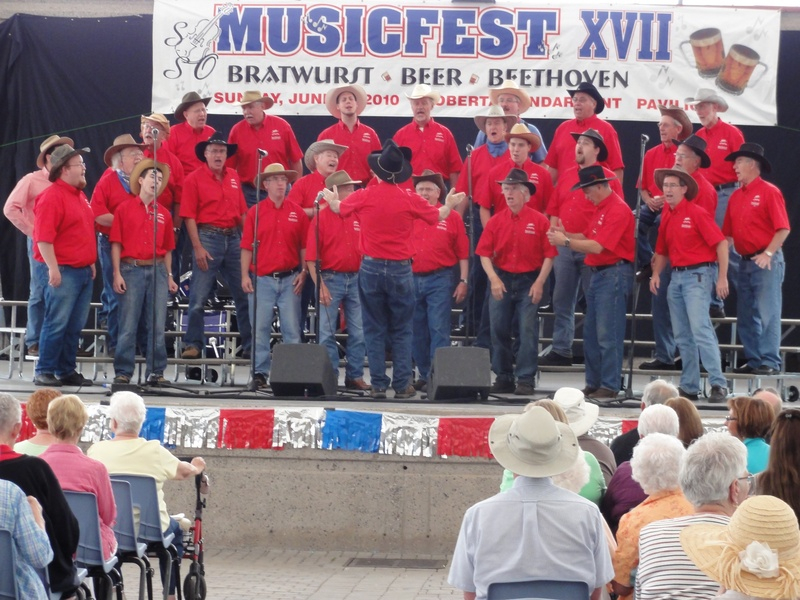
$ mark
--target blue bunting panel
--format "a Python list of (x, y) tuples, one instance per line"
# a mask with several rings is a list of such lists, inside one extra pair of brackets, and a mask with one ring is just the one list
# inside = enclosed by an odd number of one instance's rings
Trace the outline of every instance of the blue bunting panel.
[(323, 437), (322, 442), (323, 449), (340, 449), (373, 453), (378, 452), (381, 435), (382, 414), (376, 413), (366, 413), (338, 410), (327, 410), (326, 419), (322, 432)]

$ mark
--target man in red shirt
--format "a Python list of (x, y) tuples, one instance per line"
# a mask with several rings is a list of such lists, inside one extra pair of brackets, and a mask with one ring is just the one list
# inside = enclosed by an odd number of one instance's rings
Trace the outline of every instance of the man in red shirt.
[(34, 380), (34, 384), (51, 387), (92, 385), (92, 381), (83, 377), (76, 369), (76, 355), (81, 330), (85, 324), (89, 313), (97, 255), (94, 228), (94, 216), (83, 191), (86, 186), (84, 156), (90, 149), (73, 149), (71, 145), (65, 144), (58, 147), (51, 155), (51, 167), (48, 177), (53, 184), (42, 193), (35, 205), (34, 238), (36, 245), (35, 259), (46, 264), (48, 269), (48, 285), (45, 292), (45, 314), (39, 341), (40, 349)]
[(300, 178), (296, 183), (292, 185), (287, 198), (301, 207), (309, 218), (313, 217), (315, 202), (321, 190), (326, 187), (325, 182), (326, 178), (336, 172), (341, 158), (348, 148), (335, 143), (329, 139), (324, 139), (311, 144), (305, 152), (304, 163), (311, 173)]
[(136, 143), (130, 133), (115, 137), (114, 144), (104, 152), (104, 162), (108, 166), (95, 187), (90, 203), (95, 219), (95, 227), (98, 233), (98, 252), (103, 280), (103, 290), (101, 296), (102, 308), (98, 315), (101, 329), (107, 329), (106, 350), (107, 354), (113, 357), (116, 349), (119, 329), (119, 299), (114, 290), (114, 274), (109, 237), (116, 209), (123, 203), (135, 197), (131, 190), (130, 177), (135, 167), (143, 158), (145, 145)]
[(708, 401), (715, 403), (725, 402), (727, 394), (726, 380), (722, 371), (718, 340), (708, 312), (713, 287), (722, 300), (728, 295), (727, 269), (728, 263), (728, 244), (710, 213), (690, 201), (698, 194), (698, 183), (685, 171), (677, 167), (672, 169), (655, 169), (654, 176), (656, 185), (662, 190), (667, 207), (662, 216), (653, 263), (653, 272), (650, 282), (650, 291), (656, 295), (663, 284), (660, 276), (668, 260), (672, 270), (667, 293), (673, 331), (682, 359), (682, 368), (679, 394), (690, 399), (697, 399), (700, 388), (700, 375), (698, 355), (708, 373), (709, 380), (712, 385)]
[(369, 165), (380, 181), (376, 184), (355, 192), (341, 203), (336, 190), (324, 190), (324, 197), (333, 211), (346, 217), (355, 214), (361, 226), (361, 247), (363, 256), (359, 274), (359, 289), (373, 398), (385, 398), (390, 381), (385, 372), (386, 343), (388, 339), (392, 350), (393, 372), (392, 386), (395, 391), (395, 398), (403, 399), (415, 396), (416, 392), (411, 382), (412, 325), (414, 308), (414, 291), (411, 263), (413, 252), (412, 236), (414, 220), (420, 219), (430, 224), (446, 219), (453, 207), (463, 200), (465, 194), (452, 191), (438, 210), (415, 193), (399, 187), (411, 177), (411, 150), (399, 147), (393, 140), (386, 140), (380, 153), (369, 154)]
[[(164, 332), (168, 294), (177, 292), (177, 285), (170, 276), (171, 254), (175, 246), (172, 218), (168, 210), (156, 201), (156, 196), (166, 188), (169, 177), (169, 167), (163, 163), (156, 165), (151, 159), (144, 159), (137, 164), (130, 176), (130, 187), (134, 197), (122, 203), (115, 212), (109, 235), (115, 292), (119, 294), (120, 316), (118, 351), (114, 354), (115, 384), (128, 384), (135, 370), (135, 351), (140, 320), (144, 317), (147, 334), (145, 379), (152, 384), (167, 383), (163, 375), (167, 362)], [(154, 250), (154, 217), (157, 224)]]
[[(371, 388), (363, 379), (364, 363), (366, 352), (362, 320), (361, 302), (358, 291), (358, 272), (361, 262), (361, 252), (359, 247), (360, 225), (353, 215), (345, 218), (329, 209), (324, 201), (318, 214), (312, 219), (308, 232), (305, 257), (311, 277), (315, 285), (320, 285), (319, 329), (320, 333), (319, 343), (325, 347), (328, 352), (334, 371), (338, 373), (339, 355), (335, 337), (340, 304), (343, 308), (347, 334), (345, 376), (345, 387), (352, 390), (367, 391)], [(325, 187), (331, 191), (335, 185), (341, 201), (351, 194), (360, 182), (352, 179), (346, 171), (340, 170), (326, 178)], [(319, 260), (320, 276), (316, 271), (316, 260)]]
[(431, 115), (433, 108), (440, 100), (440, 94), (425, 84), (417, 84), (407, 97), (411, 105), (413, 116), (412, 122), (401, 128), (394, 134), (393, 139), (398, 146), (410, 148), (412, 154), (411, 161), (413, 173), (419, 174), (428, 169), (441, 174), (452, 185), (456, 184), (463, 165), (453, 135), (448, 128), (435, 122)]
[(762, 179), (761, 174), (771, 172), (771, 165), (764, 155), (764, 147), (754, 143), (743, 143), (737, 151), (727, 155), (726, 160), (733, 163), (740, 187), (731, 195), (722, 230), (741, 257), (738, 279), (737, 325), (747, 363), (734, 371), (741, 373), (753, 373), (764, 376), (777, 374), (781, 368), (780, 348), (781, 334), (782, 286), (786, 267), (781, 247), (791, 231), (783, 195), (776, 186)]
[(633, 281), (634, 217), (630, 208), (619, 195), (614, 192), (609, 183), (611, 179), (600, 164), (579, 170), (579, 182), (573, 189), (582, 189), (587, 199), (597, 208), (583, 233), (568, 233), (561, 227), (552, 227), (548, 235), (551, 243), (585, 253), (585, 264), (593, 271), (586, 295), (587, 308), (584, 325), (585, 375), (586, 379), (585, 396), (600, 400), (615, 400), (620, 389), (626, 320), (626, 311)]
[[(433, 357), (437, 348), (450, 346), (451, 314), (451, 305), (453, 298), (457, 304), (466, 298), (469, 245), (463, 221), (458, 212), (451, 212), (447, 218), (431, 226), (420, 220), (414, 221), (413, 232), (414, 256), (412, 266), (414, 277), (415, 306), (413, 321), (413, 336), (412, 357), (420, 375), (414, 385), (417, 390), (426, 391)], [(442, 175), (424, 170), (421, 175), (412, 177), (416, 192), (433, 207), (438, 207), (446, 195), (446, 189)], [(453, 286), (455, 264), (459, 266), (459, 282)]]
[(618, 136), (612, 125), (597, 116), (605, 109), (604, 100), (593, 84), (583, 81), (576, 90), (568, 90), (572, 98), (573, 108), (575, 118), (564, 122), (556, 129), (550, 148), (544, 162), (550, 170), (553, 181), (557, 183), (560, 174), (570, 167), (574, 165), (574, 149), (571, 134), (583, 132), (590, 128), (597, 130), (602, 136), (608, 149), (608, 157), (602, 164), (614, 172), (621, 184), (624, 166)]
[(334, 88), (326, 93), (326, 106), (329, 112), (340, 121), (321, 132), (318, 137), (318, 141), (328, 140), (347, 148), (340, 157), (338, 169), (351, 174), (354, 179), (365, 184), (373, 177), (366, 158), (371, 152), (380, 151), (381, 143), (378, 135), (375, 130), (361, 122), (359, 117), (367, 106), (367, 94), (361, 86), (355, 84)]
[(252, 183), (257, 175), (257, 158), (259, 149), (267, 151), (268, 162), (282, 164), (285, 169), (302, 173), (302, 160), (303, 155), (294, 133), (287, 121), (274, 115), (268, 115), (265, 111), (272, 107), (274, 103), (272, 99), (258, 91), (245, 91), (239, 104), (242, 110), (243, 120), (235, 124), (229, 134), (228, 143), (237, 145), (238, 150), (228, 161), (227, 166), (236, 170), (242, 185), (247, 206), (251, 207), (259, 200), (264, 198), (263, 190), (259, 191)]
[[(289, 184), (297, 179), (298, 172), (285, 170), (281, 163), (271, 163), (255, 180), (256, 187), (267, 191), (267, 197), (247, 212), (241, 243), (241, 288), (248, 294), (254, 293), (254, 281), (257, 288), (258, 305), (250, 302), (251, 322), (256, 321), (255, 344), (255, 363), (254, 382), (258, 388), (266, 388), (271, 366), (271, 331), (274, 314), (273, 307), (278, 306), (281, 318), (281, 333), (283, 343), (300, 343), (300, 296), (308, 271), (305, 265), (305, 249), (308, 226), (308, 219), (301, 207), (285, 196)], [(253, 264), (253, 255), (257, 254), (257, 262)]]
[(169, 151), (179, 159), (183, 167), (184, 177), (188, 175), (204, 165), (198, 158), (195, 153), (195, 148), (198, 143), (209, 140), (216, 130), (207, 124), (207, 107), (212, 97), (201, 97), (196, 91), (190, 91), (183, 96), (181, 102), (176, 108), (174, 114), (174, 119), (177, 123), (170, 128), (170, 134), (166, 146)]
[[(538, 308), (556, 251), (547, 238), (546, 233), (549, 228), (549, 219), (529, 205), (529, 199), (537, 190), (524, 170), (512, 168), (503, 180), (495, 182), (501, 186), (507, 203), (508, 210), (499, 211), (487, 223), (476, 251), (487, 274), (491, 288), (489, 307), (492, 349), (491, 360), (496, 379), (492, 387), (492, 393), (512, 393), (525, 396), (535, 393), (534, 383), (537, 370), (538, 342)], [(516, 314), (517, 320), (516, 338), (520, 341), (515, 358), (512, 348), (512, 324)]]
[(188, 313), (188, 326), (184, 341), (185, 347), (181, 358), (190, 359), (201, 358), (204, 346), (204, 306), (219, 276), (225, 281), (233, 297), (242, 345), (242, 357), (247, 358), (250, 354), (252, 340), (247, 296), (241, 286), (241, 227), (247, 210), (238, 176), (234, 170), (225, 166), (225, 160), (236, 153), (236, 147), (217, 137), (197, 145), (195, 154), (205, 163), (204, 167), (193, 172), (186, 180), (181, 211), (193, 249), (193, 268)]
[(159, 195), (158, 202), (168, 209), (174, 217), (175, 226), (179, 228), (183, 220), (179, 217), (184, 179), (184, 171), (180, 160), (169, 150), (167, 142), (171, 131), (169, 123), (165, 116), (159, 113), (154, 113), (150, 115), (141, 117), (140, 135), (144, 143), (144, 157), (152, 159), (156, 162), (168, 164), (170, 171), (169, 182), (164, 192)]

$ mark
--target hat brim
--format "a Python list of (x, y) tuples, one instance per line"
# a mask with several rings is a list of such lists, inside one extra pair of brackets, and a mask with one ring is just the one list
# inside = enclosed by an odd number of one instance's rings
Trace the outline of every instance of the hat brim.
[(197, 100), (193, 100), (188, 102), (183, 102), (176, 107), (173, 114), (175, 122), (185, 122), (185, 118), (183, 113), (187, 108), (196, 103), (201, 102), (207, 107), (211, 100), (211, 96), (206, 98), (201, 98)]
[[(148, 169), (152, 168), (156, 168), (154, 162), (150, 159), (144, 159), (135, 166), (131, 174), (130, 181), (131, 192), (138, 196), (141, 190), (138, 180), (142, 173)], [(157, 170), (161, 171), (162, 175), (162, 182), (157, 191), (156, 197), (160, 196), (166, 188), (169, 182), (170, 174), (170, 167), (165, 163), (158, 163)]]
[(511, 180), (505, 179), (507, 180), (500, 180), (496, 181), (497, 184), (502, 185), (504, 184), (513, 185), (515, 184), (522, 185), (527, 188), (530, 192), (532, 197), (536, 192), (536, 185), (529, 181), (525, 181)]
[(430, 93), (421, 95), (414, 95), (404, 94), (410, 100), (426, 98), (433, 100), (434, 105), (438, 104), (441, 97), (440, 93), (435, 91), (431, 91)]
[(676, 147), (680, 145), (684, 145), (691, 149), (695, 153), (699, 156), (701, 160), (700, 164), (700, 168), (709, 168), (711, 165), (711, 161), (709, 156), (702, 150), (690, 144), (687, 144), (682, 140), (673, 139), (672, 142)]
[(600, 150), (597, 158), (598, 162), (604, 162), (608, 157), (608, 151), (607, 147), (603, 141), (595, 137), (590, 135), (586, 135), (586, 133), (570, 133), (577, 143), (579, 137), (583, 136), (590, 139), (599, 146)]
[(346, 146), (328, 142), (322, 142), (318, 141), (311, 144), (306, 151), (304, 157), (304, 164), (312, 173), (317, 169), (313, 158), (318, 154), (327, 150), (333, 150), (340, 157), (349, 148)]
[(517, 138), (524, 139), (531, 144), (531, 153), (537, 151), (541, 145), (541, 138), (532, 132), (526, 133), (508, 133), (504, 136), (506, 142), (509, 142), (511, 138)]
[(266, 173), (262, 173), (256, 176), (253, 181), (254, 185), (257, 189), (261, 189), (261, 185), (264, 180), (270, 177), (280, 175), (285, 175), (287, 178), (289, 183), (293, 183), (299, 178), (299, 174), (295, 171), (291, 170), (284, 170), (282, 171), (277, 171)]
[(516, 124), (518, 120), (516, 116), (512, 115), (507, 115), (479, 115), (474, 118), (474, 122), (479, 130), (484, 131), (486, 125), (486, 121), (491, 118), (504, 119), (509, 130)]
[(415, 188), (418, 183), (423, 182), (431, 182), (438, 186), (440, 190), (440, 199), (447, 193), (447, 189), (444, 182), (443, 176), (438, 173), (433, 174), (412, 176), (412, 181)]
[(508, 445), (508, 434), (511, 427), (518, 415), (507, 414), (496, 418), (489, 430), (488, 439), (490, 449), (495, 459), (502, 466), (515, 474), (530, 477), (548, 477), (560, 474), (572, 468), (576, 460), (579, 448), (576, 435), (567, 424), (555, 422), (561, 436), (561, 452), (552, 460), (543, 464), (533, 464), (525, 462), (512, 453)]
[(498, 100), (499, 96), (505, 94), (517, 96), (520, 101), (520, 115), (531, 108), (532, 102), (529, 95), (520, 89), (512, 87), (502, 87), (498, 88), (490, 88), (489, 92), (490, 104), (499, 104)]
[(114, 154), (125, 148), (130, 148), (134, 147), (139, 148), (143, 150), (149, 147), (145, 144), (133, 143), (126, 143), (112, 146), (105, 151), (103, 157), (104, 162), (108, 167), (112, 167), (112, 159)]
[(572, 99), (576, 93), (584, 93), (590, 96), (596, 101), (596, 105), (594, 113), (596, 115), (602, 113), (605, 108), (605, 103), (603, 98), (596, 89), (576, 89), (572, 90), (567, 90)]
[(45, 159), (47, 152), (61, 145), (65, 145), (74, 146), (74, 142), (71, 138), (65, 137), (59, 137), (59, 138), (50, 143), (45, 149), (41, 151), (37, 157), (36, 161), (36, 165), (40, 168), (44, 168), (45, 164)]
[(69, 153), (58, 163), (54, 165), (51, 165), (51, 169), (48, 175), (48, 179), (50, 182), (54, 182), (59, 178), (56, 174), (65, 163), (73, 157), (77, 155), (83, 155), (88, 154), (92, 151), (87, 147), (80, 149), (74, 149)]
[(754, 159), (760, 163), (762, 172), (767, 173), (772, 173), (771, 165), (767, 159), (763, 156), (754, 152), (740, 150), (730, 154), (725, 157), (725, 161), (731, 162), (735, 161), (737, 157), (746, 157)]
[(574, 185), (570, 189), (570, 191), (574, 191), (595, 185), (597, 184), (606, 183), (617, 179), (616, 175), (611, 177), (608, 177), (594, 180), (590, 182), (582, 183), (580, 182)]
[(359, 115), (365, 110), (367, 103), (367, 95), (364, 89), (356, 85), (351, 85), (333, 89), (326, 94), (326, 107), (330, 114), (336, 118), (341, 120), (341, 112), (337, 106), (339, 97), (342, 93), (349, 92), (353, 94), (356, 100), (357, 109), (355, 114)]
[(569, 426), (577, 437), (585, 434), (594, 426), (599, 416), (599, 405), (593, 404), (583, 401), (580, 406), (584, 413), (584, 415), (578, 419), (569, 421)]
[(208, 145), (225, 145), (227, 157), (228, 159), (236, 153), (238, 146), (237, 144), (231, 144), (219, 141), (220, 140), (210, 140), (198, 143), (195, 147), (195, 154), (200, 161), (204, 163), (207, 162), (204, 155), (205, 150)]
[(670, 116), (681, 124), (681, 131), (678, 136), (678, 140), (682, 141), (689, 137), (693, 132), (693, 125), (691, 121), (683, 110), (663, 105), (659, 105), (658, 108), (661, 115)]
[(270, 109), (274, 104), (274, 100), (267, 96), (261, 96), (263, 97), (243, 102), (237, 103), (237, 106), (242, 107), (257, 102), (263, 102), (265, 105), (265, 109)]
[(388, 172), (379, 165), (379, 161), (382, 151), (378, 151), (371, 153), (367, 156), (367, 160), (368, 164), (377, 177), (383, 181), (396, 184), (402, 183), (408, 180), (412, 174), (412, 167), (410, 162), (411, 158), (411, 149), (400, 145), (399, 149), (403, 155), (404, 159), (403, 164), (400, 171), (396, 173)]
[[(694, 199), (697, 195), (699, 187), (695, 179), (689, 173), (675, 169), (655, 169), (653, 177), (658, 188), (663, 190), (663, 181), (666, 176), (673, 176), (677, 177), (687, 185), (687, 191), (684, 197), (688, 200)], [(688, 181), (686, 180), (688, 176)]]
[(331, 184), (331, 186), (326, 185), (326, 189), (332, 190), (334, 186), (339, 187), (349, 185), (354, 185), (354, 186), (363, 184), (362, 183), (362, 181), (348, 180), (344, 181)]
[(722, 113), (727, 111), (729, 107), (725, 99), (718, 95), (715, 94), (707, 98), (701, 98), (697, 99), (689, 97), (685, 99), (685, 103), (690, 106), (694, 107), (698, 104), (705, 102), (711, 103), (717, 105), (717, 112)]

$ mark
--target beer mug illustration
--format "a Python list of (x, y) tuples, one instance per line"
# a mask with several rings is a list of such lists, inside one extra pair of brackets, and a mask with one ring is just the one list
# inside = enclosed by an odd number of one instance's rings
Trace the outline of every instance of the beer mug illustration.
[[(760, 55), (749, 47), (735, 43), (730, 48), (720, 72), (716, 79), (716, 85), (721, 89), (734, 95), (741, 95), (748, 86), (757, 83), (768, 70), (768, 65), (760, 60)], [(750, 81), (755, 69), (760, 65), (764, 68), (755, 80)]]
[[(680, 47), (686, 60), (690, 66), (697, 68), (699, 75), (705, 78), (713, 78), (718, 75), (723, 66), (724, 56), (724, 49), (721, 31), (716, 28), (705, 28), (692, 33), (687, 41), (681, 42)], [(694, 62), (684, 48), (687, 44), (691, 45)]]

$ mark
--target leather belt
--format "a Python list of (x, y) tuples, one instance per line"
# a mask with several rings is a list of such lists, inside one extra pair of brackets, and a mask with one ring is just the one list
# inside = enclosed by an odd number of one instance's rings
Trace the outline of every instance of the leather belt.
[(606, 269), (626, 264), (631, 264), (631, 262), (626, 260), (620, 260), (615, 263), (607, 265), (592, 266), (591, 269), (592, 272), (598, 272), (606, 270)]
[(745, 255), (741, 255), (741, 260), (746, 261), (750, 261), (754, 259), (757, 255), (762, 253), (765, 252), (766, 248), (761, 250), (754, 252), (756, 253)]
[(293, 275), (297, 273), (299, 269), (294, 269), (290, 270), (278, 272), (275, 272), (264, 275), (261, 277), (269, 277), (275, 279), (282, 279)]
[(147, 259), (143, 260), (139, 259), (134, 259), (129, 257), (121, 258), (121, 262), (123, 262), (127, 264), (131, 264), (136, 267), (151, 266), (155, 265), (153, 259)]
[(391, 263), (401, 265), (410, 265), (412, 261), (409, 257), (409, 259), (395, 260), (397, 259), (389, 259), (375, 258), (365, 255), (364, 255), (362, 260), (367, 260), (380, 263)]
[(671, 270), (678, 271), (684, 271), (697, 269), (712, 266), (717, 263), (713, 261), (709, 261), (707, 262), (699, 263), (691, 265), (685, 266), (673, 266)]
[(443, 272), (449, 271), (452, 267), (443, 267), (441, 268), (426, 272), (419, 272), (413, 273), (414, 276), (421, 277), (427, 277), (439, 274)]
[(713, 186), (716, 191), (719, 191), (727, 189), (734, 188), (738, 187), (738, 182), (728, 182), (726, 183), (718, 184)]
[(216, 226), (205, 224), (197, 224), (198, 230), (202, 230), (227, 236), (233, 235), (238, 232), (238, 228), (234, 227), (226, 228), (221, 228)]

